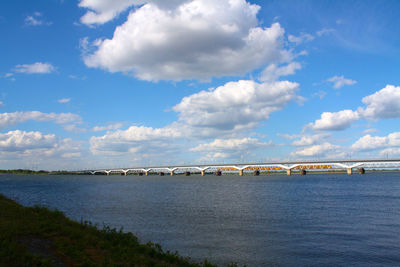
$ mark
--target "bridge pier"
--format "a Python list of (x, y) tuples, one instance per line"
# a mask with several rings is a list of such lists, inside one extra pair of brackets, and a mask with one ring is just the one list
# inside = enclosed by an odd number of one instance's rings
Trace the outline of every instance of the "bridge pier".
[(365, 169), (363, 168), (359, 168), (359, 171), (358, 169), (359, 174), (365, 174)]
[(201, 170), (201, 176), (205, 176), (205, 170)]
[(239, 175), (242, 176), (243, 176), (243, 169), (240, 169), (239, 171)]
[(174, 176), (174, 171), (170, 171), (170, 176)]
[(353, 173), (352, 168), (347, 168), (347, 173), (348, 175), (352, 175)]
[(148, 171), (143, 172), (145, 173), (145, 176), (148, 176)]
[(292, 172), (292, 170), (291, 169), (287, 169), (287, 176), (291, 176)]

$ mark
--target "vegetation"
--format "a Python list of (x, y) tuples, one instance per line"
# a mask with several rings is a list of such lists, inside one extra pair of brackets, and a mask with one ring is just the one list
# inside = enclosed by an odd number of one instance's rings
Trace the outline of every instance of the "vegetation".
[(41, 170), (39, 171), (35, 171), (27, 169), (16, 169), (12, 170), (0, 170), (0, 174), (47, 174), (50, 172), (48, 171)]
[(76, 172), (72, 172), (64, 170), (54, 171), (50, 171), (42, 170), (36, 171), (28, 169), (14, 169), (12, 170), (0, 170), (0, 174), (11, 174), (30, 175), (34, 174), (39, 175), (47, 174), (56, 175), (67, 175), (71, 174), (76, 175), (85, 174), (89, 174), (91, 173)]
[(24, 207), (0, 195), (0, 266), (121, 266), (199, 266), (208, 267), (215, 266), (206, 261), (202, 263), (193, 263), (188, 259), (180, 257), (177, 253), (164, 252), (160, 245), (152, 243), (141, 244), (136, 236), (131, 233), (126, 233), (105, 226), (100, 230), (89, 222), (75, 222), (65, 217), (61, 211), (52, 211), (43, 207)]

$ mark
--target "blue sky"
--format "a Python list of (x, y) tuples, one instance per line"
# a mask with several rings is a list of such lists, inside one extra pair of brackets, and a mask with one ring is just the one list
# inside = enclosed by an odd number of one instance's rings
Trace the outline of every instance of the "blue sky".
[(28, 1), (16, 0), (0, 2), (1, 59), (0, 64), (0, 168), (70, 169), (206, 163), (365, 158), (400, 158), (400, 1), (263, 1), (227, 0), (176, 0), (172, 1), (150, 0), (46, 0)]

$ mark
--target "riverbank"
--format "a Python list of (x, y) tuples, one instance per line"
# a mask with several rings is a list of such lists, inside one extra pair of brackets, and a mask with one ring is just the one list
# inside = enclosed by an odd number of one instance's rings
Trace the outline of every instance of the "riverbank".
[(52, 211), (43, 207), (24, 207), (0, 194), (0, 266), (189, 266), (199, 266), (208, 267), (215, 266), (205, 261), (201, 263), (193, 263), (188, 259), (181, 257), (176, 253), (164, 252), (160, 245), (151, 243), (141, 244), (136, 236), (131, 233), (126, 233), (104, 226), (101, 230), (88, 222), (75, 222), (69, 219), (61, 211)]

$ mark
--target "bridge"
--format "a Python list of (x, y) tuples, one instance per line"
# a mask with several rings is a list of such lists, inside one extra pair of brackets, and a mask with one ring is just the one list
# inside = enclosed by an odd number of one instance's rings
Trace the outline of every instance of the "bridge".
[(365, 174), (365, 169), (374, 169), (378, 170), (389, 169), (400, 169), (400, 159), (365, 159), (363, 160), (346, 160), (324, 161), (301, 161), (281, 162), (259, 163), (250, 163), (198, 165), (154, 166), (127, 168), (105, 169), (79, 171), (82, 172), (94, 174), (104, 174), (108, 175), (118, 173), (125, 176), (129, 174), (145, 175), (154, 174), (163, 175), (166, 173), (172, 176), (176, 174), (182, 174), (189, 175), (192, 173), (200, 173), (202, 177), (207, 173), (213, 173), (219, 176), (223, 173), (238, 173), (241, 177), (245, 173), (253, 173), (254, 175), (258, 175), (262, 172), (286, 172), (287, 175), (292, 175), (292, 173), (297, 173), (305, 175), (307, 171), (337, 171), (344, 170), (350, 175), (356, 170), (361, 174)]

